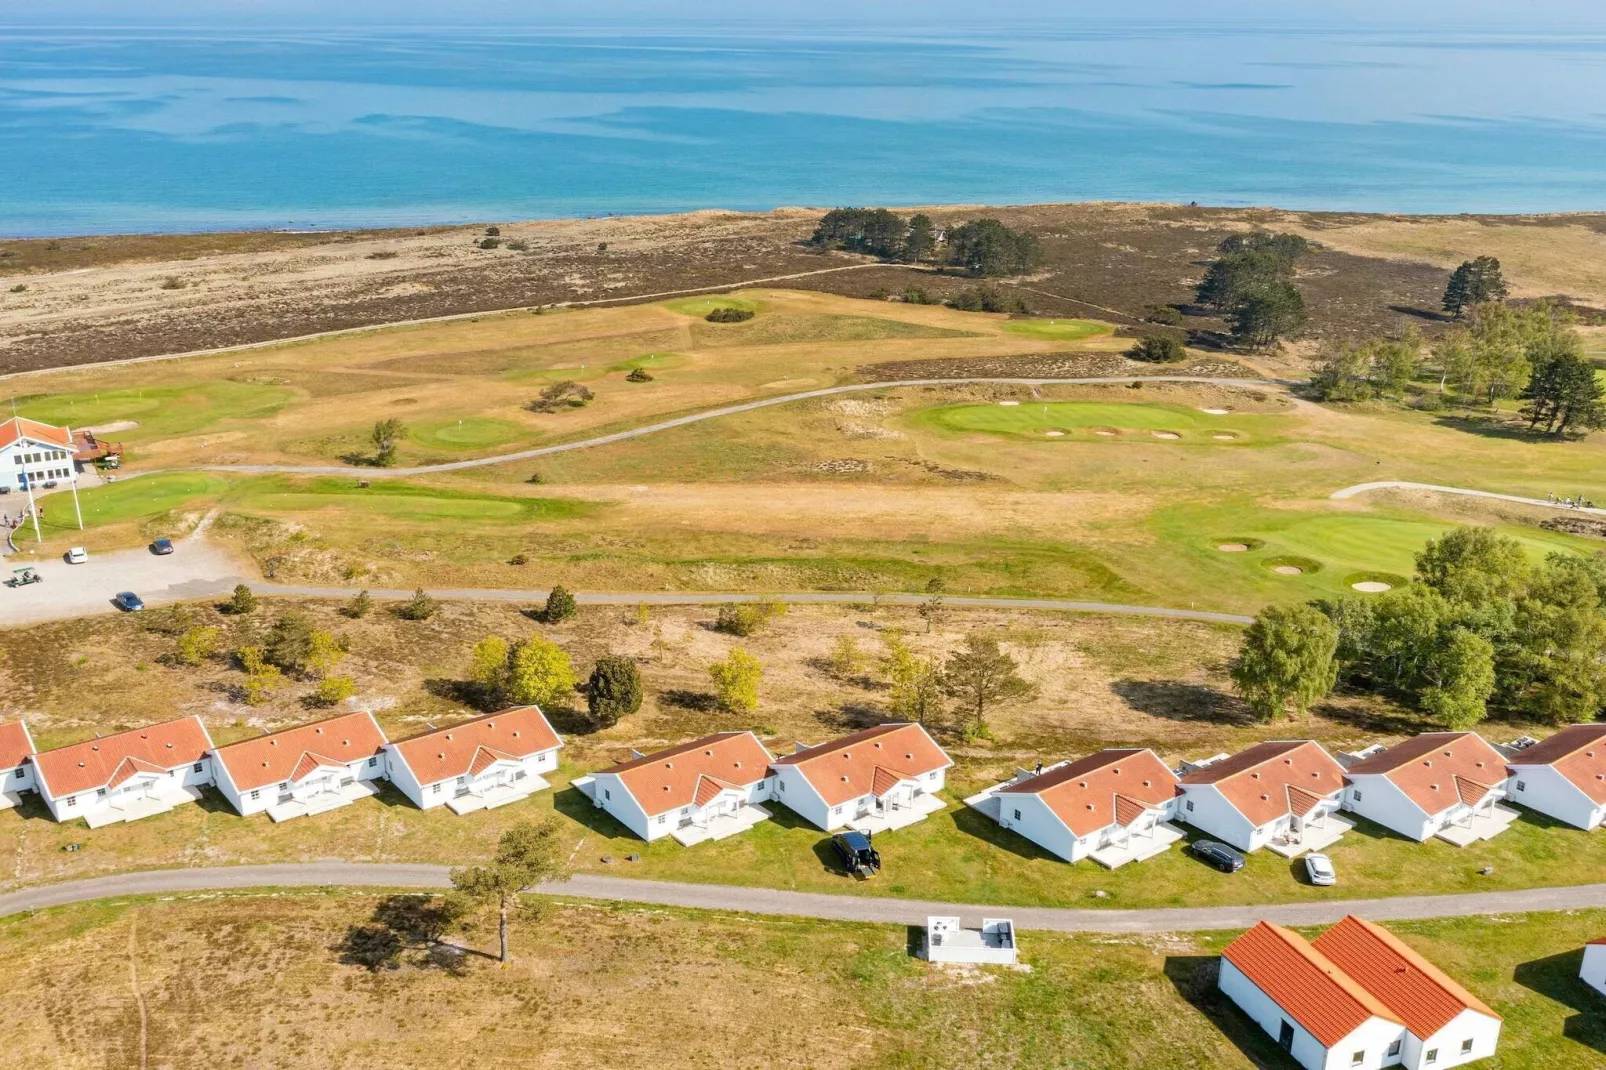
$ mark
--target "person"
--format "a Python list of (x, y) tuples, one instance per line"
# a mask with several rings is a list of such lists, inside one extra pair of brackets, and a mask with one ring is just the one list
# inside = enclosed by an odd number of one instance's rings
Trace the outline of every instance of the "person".
[(1034, 774), (1041, 774), (1043, 770), (1043, 763), (1039, 760), (1036, 764), (1034, 771)]

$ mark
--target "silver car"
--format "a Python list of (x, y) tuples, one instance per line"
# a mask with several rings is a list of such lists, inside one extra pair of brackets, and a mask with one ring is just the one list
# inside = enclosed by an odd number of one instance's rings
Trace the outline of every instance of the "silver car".
[(1324, 854), (1312, 853), (1305, 856), (1304, 863), (1307, 874), (1311, 884), (1317, 886), (1332, 886), (1336, 884), (1336, 872), (1330, 859)]

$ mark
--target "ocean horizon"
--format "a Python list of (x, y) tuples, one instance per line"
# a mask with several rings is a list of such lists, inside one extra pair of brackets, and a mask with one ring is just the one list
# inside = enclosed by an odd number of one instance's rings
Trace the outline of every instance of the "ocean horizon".
[(1140, 201), (1388, 213), (1542, 213), (1606, 208), (1606, 31), (1322, 28), (1049, 23), (1030, 31), (843, 28), (835, 32), (756, 26), (522, 28), (0, 27), (0, 233), (9, 236), (420, 225), (807, 205)]

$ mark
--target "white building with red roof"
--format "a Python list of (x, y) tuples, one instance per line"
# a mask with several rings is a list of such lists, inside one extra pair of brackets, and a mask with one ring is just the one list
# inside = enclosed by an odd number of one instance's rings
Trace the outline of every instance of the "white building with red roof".
[(550, 786), (543, 775), (558, 769), (558, 751), (564, 744), (538, 707), (533, 705), (511, 708), (441, 729), (435, 729), (398, 741), (384, 744), (386, 775), (397, 788), (423, 810), (444, 804), (457, 814), (498, 807), (523, 799)]
[(1462, 1065), (1495, 1054), (1502, 1020), (1481, 1001), (1396, 937), (1370, 922), (1349, 915), (1313, 942), (1286, 928), (1261, 922), (1224, 948), (1217, 986), (1306, 1070), (1372, 1069), (1395, 1066), (1431, 1070)]
[(1014, 779), (965, 800), (967, 804), (1069, 863), (1089, 858), (1111, 869), (1163, 853), (1185, 836), (1182, 831), (1169, 823), (1179, 805), (1180, 793), (1175, 775), (1151, 749), (1124, 748), (1107, 750), (1035, 771), (1020, 770)]
[(25, 724), (21, 720), (0, 724), (0, 809), (12, 808), (20, 803), (20, 792), (35, 790), (33, 758), (36, 749)]
[(212, 741), (199, 718), (190, 716), (38, 753), (33, 758), (36, 788), (58, 822), (82, 817), (91, 828), (160, 814), (201, 797), (201, 788), (213, 784)]
[(1580, 978), (1603, 996), (1606, 996), (1606, 936), (1591, 942), (1585, 947), (1580, 972)]
[(921, 724), (911, 723), (887, 723), (814, 746), (798, 744), (794, 753), (773, 760), (777, 791), (774, 798), (817, 827), (829, 831), (848, 826), (867, 833), (882, 832), (913, 824), (947, 805), (936, 793), (944, 788), (946, 771), (953, 763)]
[(385, 735), (369, 711), (345, 714), (217, 748), (213, 752), (216, 786), (240, 814), (247, 816), (265, 811), (274, 822), (325, 812), (377, 794), (377, 783), (386, 776)]
[(76, 468), (73, 461), (75, 447), (70, 430), (19, 417), (0, 421), (0, 486), (10, 491), (25, 491), (51, 481), (76, 482)]
[(1510, 800), (1582, 829), (1592, 830), (1606, 823), (1606, 724), (1578, 724), (1563, 729), (1541, 742), (1523, 750), (1508, 760)]
[(751, 731), (720, 732), (647, 755), (636, 753), (634, 758), (575, 781), (575, 787), (637, 836), (650, 842), (668, 835), (687, 846), (741, 833), (771, 816), (759, 803), (772, 798), (771, 755)]
[(1517, 811), (1497, 805), (1505, 797), (1509, 773), (1505, 758), (1477, 734), (1469, 732), (1441, 732), (1421, 734), (1348, 766), (1343, 808), (1421, 843), (1434, 836), (1461, 847), (1496, 836), (1519, 817)]
[(1263, 741), (1239, 754), (1185, 767), (1179, 784), (1184, 797), (1177, 817), (1241, 851), (1254, 851), (1264, 847), (1291, 859), (1306, 851), (1321, 851), (1354, 826), (1337, 815), (1344, 786), (1342, 767), (1322, 746), (1312, 741)]

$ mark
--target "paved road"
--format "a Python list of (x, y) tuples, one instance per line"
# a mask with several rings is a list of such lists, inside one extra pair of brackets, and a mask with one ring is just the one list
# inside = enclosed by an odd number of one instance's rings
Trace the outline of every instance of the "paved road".
[[(1376, 921), (1606, 907), (1606, 884), (1456, 895), (1245, 906), (1135, 910), (1070, 909), (950, 903), (664, 882), (585, 874), (563, 883), (540, 886), (541, 892), (572, 897), (863, 922), (923, 925), (928, 915), (957, 915), (975, 921), (984, 915), (1011, 917), (1021, 929), (1079, 932), (1151, 932), (1244, 929), (1263, 919), (1289, 925), (1324, 925), (1354, 911)], [(0, 915), (127, 895), (157, 895), (263, 887), (337, 886), (438, 889), (448, 887), (447, 867), (426, 865), (323, 863), (156, 870), (49, 885), (0, 895)]]
[(1447, 486), (1403, 481), (1381, 481), (1358, 484), (1331, 493), (1330, 498), (1340, 500), (1377, 490), (1392, 489), (1424, 490), (1449, 494), (1500, 500), (1548, 508), (1606, 516), (1606, 508), (1575, 508), (1556, 502), (1507, 494)]
[(704, 411), (601, 436), (510, 453), (425, 466), (373, 468), (344, 465), (205, 465), (182, 469), (156, 469), (140, 472), (124, 472), (123, 480), (175, 470), (195, 470), (252, 474), (347, 475), (366, 479), (406, 477), (484, 467), (606, 445), (708, 420), (768, 407), (837, 394), (922, 386), (951, 386), (982, 383), (992, 383), (1025, 386), (1149, 382), (1186, 382), (1276, 389), (1289, 384), (1266, 379), (1189, 376), (1112, 376), (1061, 378), (969, 377), (942, 379), (918, 379), (849, 384), (760, 399)]

